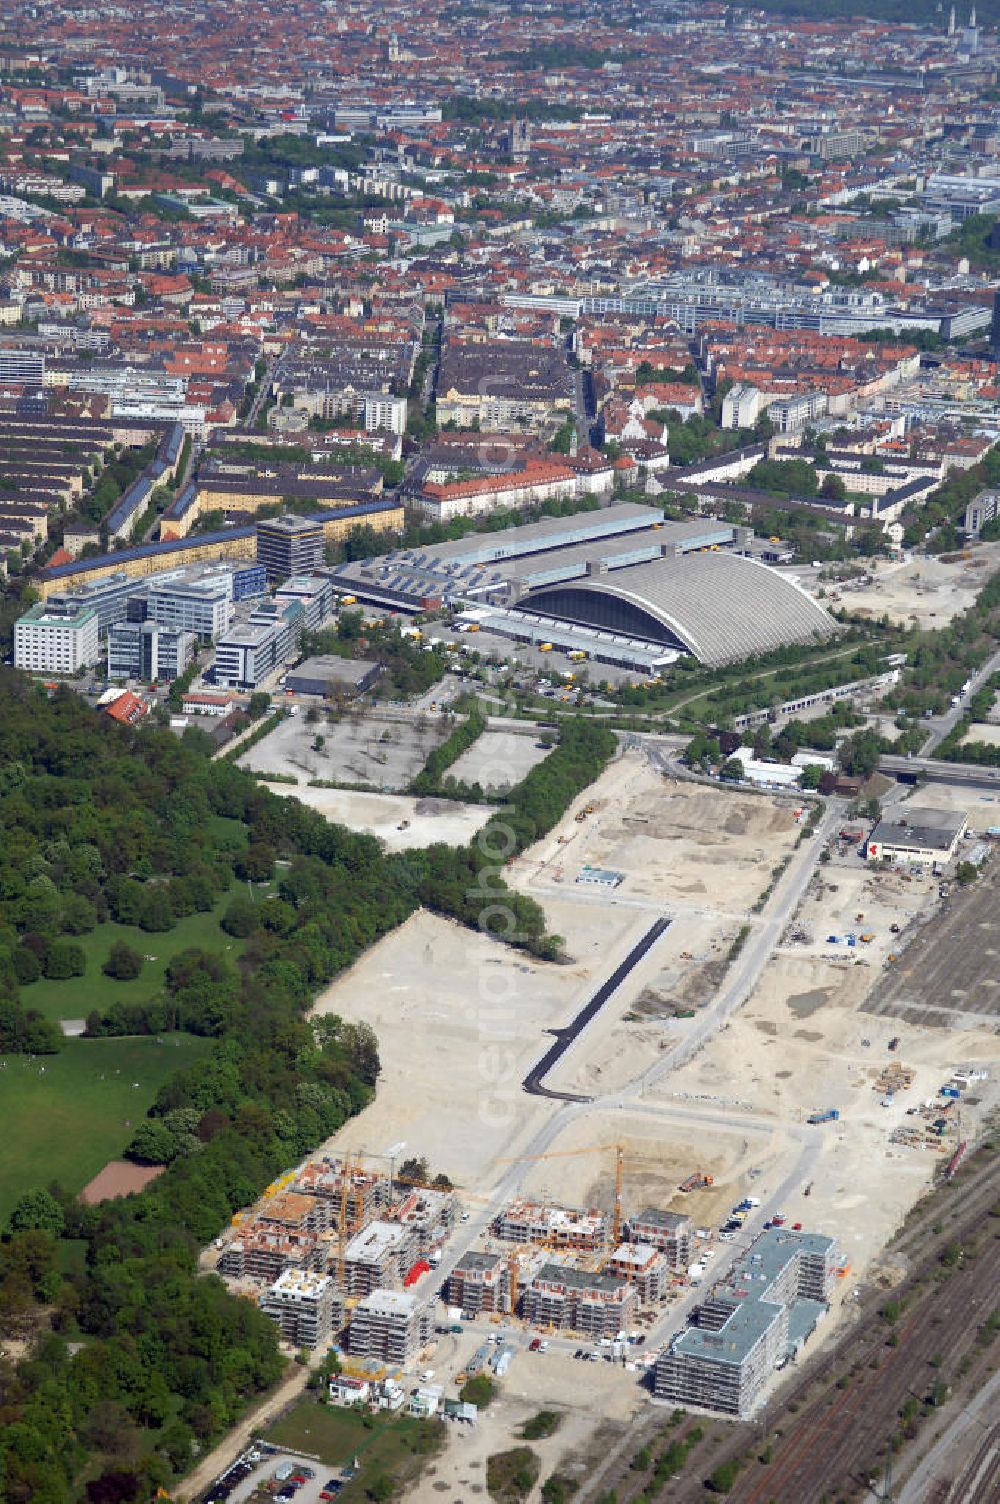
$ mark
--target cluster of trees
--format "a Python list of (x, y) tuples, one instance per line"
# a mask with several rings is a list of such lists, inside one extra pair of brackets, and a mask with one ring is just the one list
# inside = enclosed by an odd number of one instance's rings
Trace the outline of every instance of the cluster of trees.
[[(281, 863), (276, 888), (258, 901), (233, 897), (221, 922), (247, 942), (238, 961), (195, 948), (171, 961), (163, 994), (143, 1011), (119, 1005), (88, 1019), (88, 1033), (185, 1028), (212, 1038), (208, 1053), (167, 1081), (127, 1150), (132, 1159), (168, 1167), (138, 1196), (86, 1208), (57, 1186), (31, 1186), (16, 1209), (0, 1251), (0, 1335), (33, 1338), (30, 1358), (19, 1365), (0, 1359), (0, 1477), (9, 1504), (62, 1504), (86, 1485), (94, 1498), (147, 1499), (191, 1462), (282, 1369), (274, 1328), (250, 1303), (232, 1298), (217, 1279), (197, 1277), (197, 1250), (287, 1164), (295, 1163), (369, 1101), (381, 1066), (372, 1030), (331, 1016), (309, 1023), (304, 1015), (319, 988), (422, 903), (545, 956), (559, 950), (536, 903), (506, 889), (502, 864), (552, 825), (616, 750), (612, 732), (582, 720), (567, 721), (560, 746), (525, 778), (473, 846), (385, 855), (377, 841), (334, 825), (299, 803), (276, 798), (227, 761), (211, 762), (199, 740), (147, 729), (142, 735), (99, 718), (69, 692), (49, 699), (15, 673), (0, 674), (0, 818), (6, 837), (0, 861), (0, 1048), (36, 1048), (37, 1019), (20, 1004), (14, 959), (29, 928), (52, 946), (63, 943), (65, 914), (80, 897), (98, 914), (120, 912), (148, 889), (170, 893), (181, 879), (203, 881), (206, 895), (227, 888), (237, 862)], [(128, 974), (138, 954), (127, 947), (108, 954), (111, 977)]]
[(423, 694), (443, 677), (446, 667), (443, 649), (425, 651), (418, 640), (403, 635), (395, 621), (366, 622), (363, 611), (346, 609), (341, 612), (335, 627), (304, 634), (302, 646), (305, 654), (338, 654), (345, 657), (360, 657), (378, 662), (383, 668), (382, 688), (391, 696), (403, 698)]
[[(131, 892), (200, 875), (211, 889), (228, 886), (236, 854), (269, 849), (288, 863), (276, 892), (259, 903), (239, 965), (195, 949), (176, 957), (168, 970), (159, 1028), (186, 1027), (215, 1039), (207, 1055), (166, 1082), (128, 1151), (136, 1160), (170, 1166), (139, 1196), (88, 1209), (57, 1187), (32, 1187), (16, 1209), (0, 1253), (0, 1335), (35, 1338), (29, 1361), (0, 1360), (0, 1480), (10, 1504), (63, 1504), (87, 1484), (94, 1496), (143, 1501), (191, 1464), (196, 1452), (235, 1420), (251, 1397), (276, 1380), (282, 1367), (273, 1325), (248, 1302), (232, 1299), (218, 1280), (197, 1277), (197, 1250), (285, 1166), (298, 1160), (370, 1100), (379, 1069), (377, 1042), (369, 1029), (331, 1017), (307, 1024), (303, 1016), (317, 990), (416, 906), (421, 876), (370, 839), (330, 824), (301, 805), (276, 799), (231, 764), (211, 762), (198, 743), (153, 730), (138, 734), (97, 717), (77, 697), (61, 692), (49, 700), (17, 674), (0, 675), (0, 817), (5, 833), (0, 884), (0, 1048), (39, 1049), (34, 1016), (18, 1002), (14, 960), (27, 928), (56, 946), (69, 900), (83, 896), (98, 913)], [(127, 971), (133, 959), (117, 949), (107, 959), (115, 974)], [(242, 826), (239, 842), (220, 836), (220, 823)], [(40, 882), (35, 908), (26, 909), (25, 894)]]
[(419, 873), (418, 895), (423, 904), (549, 960), (559, 955), (562, 938), (546, 932), (543, 909), (531, 899), (508, 888), (502, 877), (502, 867), (556, 824), (575, 797), (595, 779), (615, 753), (617, 743), (612, 730), (577, 715), (562, 722), (559, 746), (507, 793), (504, 809), (493, 816), (468, 846), (458, 849), (439, 844), (406, 855), (411, 869)]
[(126, 450), (120, 458), (112, 461), (106, 466), (92, 492), (83, 501), (80, 509), (84, 517), (95, 524), (102, 524), (114, 504), (151, 461), (155, 453), (155, 443), (151, 442), (139, 450)]
[(666, 419), (668, 429), (667, 440), (671, 458), (675, 464), (683, 467), (754, 443), (758, 437), (753, 430), (719, 428), (711, 415), (693, 415), (684, 421), (674, 409), (660, 416)]
[(707, 695), (706, 702), (717, 719), (724, 720), (751, 710), (779, 704), (879, 674), (882, 670), (882, 649), (867, 644), (848, 657), (831, 657), (826, 661), (784, 674), (779, 672), (767, 677), (729, 684)]
[(995, 574), (984, 587), (973, 605), (941, 630), (916, 633), (908, 644), (908, 660), (899, 685), (886, 701), (891, 707), (913, 717), (923, 716), (927, 711), (937, 714), (947, 709), (951, 697), (959, 692), (971, 673), (979, 668), (993, 650), (1000, 635), (1000, 574)]
[(1000, 687), (1000, 674), (994, 674), (987, 683), (970, 698), (966, 712), (960, 719), (952, 731), (939, 745), (935, 755), (946, 760), (965, 762), (982, 766), (1000, 766), (1000, 746), (984, 742), (964, 742), (973, 724), (986, 721), (992, 712)]
[(1000, 445), (988, 451), (981, 462), (967, 470), (951, 469), (944, 480), (908, 518), (903, 543), (911, 549), (922, 545), (930, 553), (943, 553), (960, 546), (963, 541), (957, 525), (963, 520), (966, 506), (983, 488), (995, 488), (1000, 482)]
[(812, 464), (805, 458), (779, 461), (760, 460), (747, 475), (747, 485), (752, 488), (791, 496), (812, 497), (817, 495), (819, 490), (818, 476)]
[(430, 795), (442, 792), (442, 781), (447, 770), (482, 734), (486, 728), (487, 717), (475, 701), (466, 718), (454, 728), (444, 742), (430, 752), (422, 769), (411, 782), (410, 792), (419, 795)]

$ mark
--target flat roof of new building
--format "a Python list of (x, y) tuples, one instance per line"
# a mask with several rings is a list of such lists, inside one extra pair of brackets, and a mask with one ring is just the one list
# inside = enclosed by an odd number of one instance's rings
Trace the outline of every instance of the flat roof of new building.
[(502, 1256), (498, 1254), (489, 1254), (472, 1250), (462, 1255), (455, 1267), (456, 1271), (486, 1271), (495, 1268), (498, 1263), (502, 1262)]
[(759, 1300), (749, 1299), (736, 1306), (723, 1327), (716, 1331), (695, 1327), (688, 1328), (673, 1342), (670, 1351), (690, 1357), (739, 1367), (760, 1339), (776, 1321), (781, 1319), (784, 1309), (781, 1305)]
[(98, 614), (92, 606), (81, 604), (70, 610), (57, 609), (42, 602), (36, 602), (16, 621), (16, 626), (27, 625), (44, 627), (49, 626), (65, 629), (77, 629), (85, 625)]
[(347, 1259), (361, 1261), (375, 1261), (395, 1251), (408, 1235), (408, 1230), (397, 1223), (383, 1220), (375, 1220), (351, 1239), (346, 1248), (345, 1255)]
[(656, 1208), (646, 1208), (629, 1219), (631, 1223), (637, 1225), (655, 1226), (671, 1232), (682, 1229), (690, 1225), (691, 1219), (689, 1215)]
[(361, 1310), (373, 1314), (407, 1318), (417, 1310), (416, 1297), (409, 1293), (378, 1288), (360, 1300), (355, 1308), (355, 1314)]
[(533, 1282), (559, 1284), (579, 1290), (592, 1289), (602, 1293), (610, 1294), (622, 1287), (622, 1276), (585, 1271), (574, 1266), (550, 1262), (542, 1266)]
[(294, 688), (297, 682), (315, 681), (338, 685), (356, 686), (380, 666), (374, 661), (345, 658), (332, 654), (315, 656), (305, 660), (287, 672), (287, 684)]

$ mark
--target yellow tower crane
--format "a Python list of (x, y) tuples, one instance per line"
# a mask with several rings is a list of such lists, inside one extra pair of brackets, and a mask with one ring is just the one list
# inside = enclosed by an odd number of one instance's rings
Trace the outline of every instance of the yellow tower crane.
[(338, 1284), (342, 1292), (346, 1294), (345, 1264), (348, 1218), (348, 1202), (352, 1184), (353, 1165), (349, 1151), (343, 1158), (341, 1173), (341, 1197), (338, 1212), (337, 1261)]

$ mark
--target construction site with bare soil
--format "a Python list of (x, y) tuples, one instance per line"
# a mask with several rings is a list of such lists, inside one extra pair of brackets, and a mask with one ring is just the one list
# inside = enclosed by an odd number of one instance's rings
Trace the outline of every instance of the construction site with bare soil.
[[(714, 1447), (724, 1464), (749, 1420), (760, 1426), (812, 1353), (820, 1367), (871, 1319), (869, 1305), (912, 1269), (884, 1252), (933, 1183), (957, 1175), (997, 1110), (997, 1015), (989, 987), (953, 1011), (889, 1006), (892, 988), (933, 978), (936, 936), (953, 961), (957, 989), (970, 968), (989, 979), (983, 944), (996, 874), (987, 850), (971, 888), (956, 885), (952, 870), (966, 847), (932, 864), (871, 861), (867, 825), (835, 799), (813, 812), (792, 795), (756, 794), (665, 775), (636, 751), (621, 755), (538, 843), (507, 867), (507, 880), (542, 904), (562, 955), (549, 962), (421, 911), (329, 986), (313, 1011), (374, 1029), (382, 1066), (376, 1098), (319, 1152), (323, 1164), (250, 1214), (251, 1249), (291, 1236), (309, 1270), (329, 1282), (346, 1378), (331, 1398), (340, 1404), (359, 1394), (454, 1420), (449, 1440), (409, 1496), (457, 1504), (483, 1489), (496, 1457), (515, 1447), (534, 1410), (558, 1411), (558, 1426), (538, 1443), (538, 1465), (569, 1473), (586, 1500), (606, 1465), (624, 1464), (620, 1500), (642, 1491), (628, 1466), (633, 1437), (656, 1433), (678, 1475)], [(938, 786), (935, 804), (984, 824), (980, 794)], [(760, 1497), (819, 1504), (802, 1461), (795, 1493), (781, 1492), (772, 1472)], [(700, 1415), (701, 1438), (686, 1449), (668, 1423), (675, 1410)], [(342, 1210), (332, 1224), (308, 1201), (322, 1180)], [(359, 1176), (389, 1180), (356, 1221)], [(352, 1268), (372, 1265), (385, 1288), (353, 1283)], [(411, 1181), (393, 1191), (393, 1169), (405, 1160)], [(212, 1258), (235, 1269), (229, 1245)], [(261, 1293), (279, 1311), (286, 1292)], [(893, 791), (893, 813), (911, 807)], [(605, 1418), (596, 1448), (593, 1415)]]

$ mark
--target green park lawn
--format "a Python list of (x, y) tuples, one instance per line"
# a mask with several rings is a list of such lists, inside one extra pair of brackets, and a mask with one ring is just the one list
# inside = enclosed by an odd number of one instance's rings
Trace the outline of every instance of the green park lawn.
[[(156, 996), (163, 988), (166, 968), (170, 961), (185, 949), (196, 947), (219, 953), (234, 962), (246, 943), (226, 935), (218, 924), (235, 890), (221, 897), (211, 912), (196, 913), (178, 921), (173, 930), (152, 934), (135, 927), (107, 921), (85, 935), (67, 937), (82, 948), (87, 958), (85, 975), (60, 981), (42, 978), (19, 989), (23, 1006), (35, 1009), (51, 1020), (84, 1019), (94, 1008), (104, 1012), (113, 1002), (142, 1003)], [(106, 978), (101, 969), (114, 942), (123, 941), (148, 959), (138, 979), (125, 981)]]
[(0, 1226), (4, 1226), (12, 1206), (24, 1191), (57, 1180), (68, 1190), (78, 1192), (111, 1159), (119, 1156), (166, 1079), (210, 1049), (212, 1041), (183, 1034), (170, 1034), (159, 1044), (154, 1038), (68, 1039), (60, 1053), (43, 1057), (0, 1056)]
[(367, 1483), (379, 1475), (391, 1475), (397, 1484), (397, 1497), (405, 1497), (405, 1487), (400, 1494), (400, 1485), (411, 1484), (427, 1460), (443, 1444), (442, 1423), (380, 1412), (367, 1416), (363, 1412), (324, 1405), (305, 1397), (264, 1434), (267, 1441), (322, 1459), (323, 1464), (331, 1469), (350, 1464), (356, 1456), (360, 1464), (359, 1474), (337, 1497), (346, 1504), (365, 1499)]

